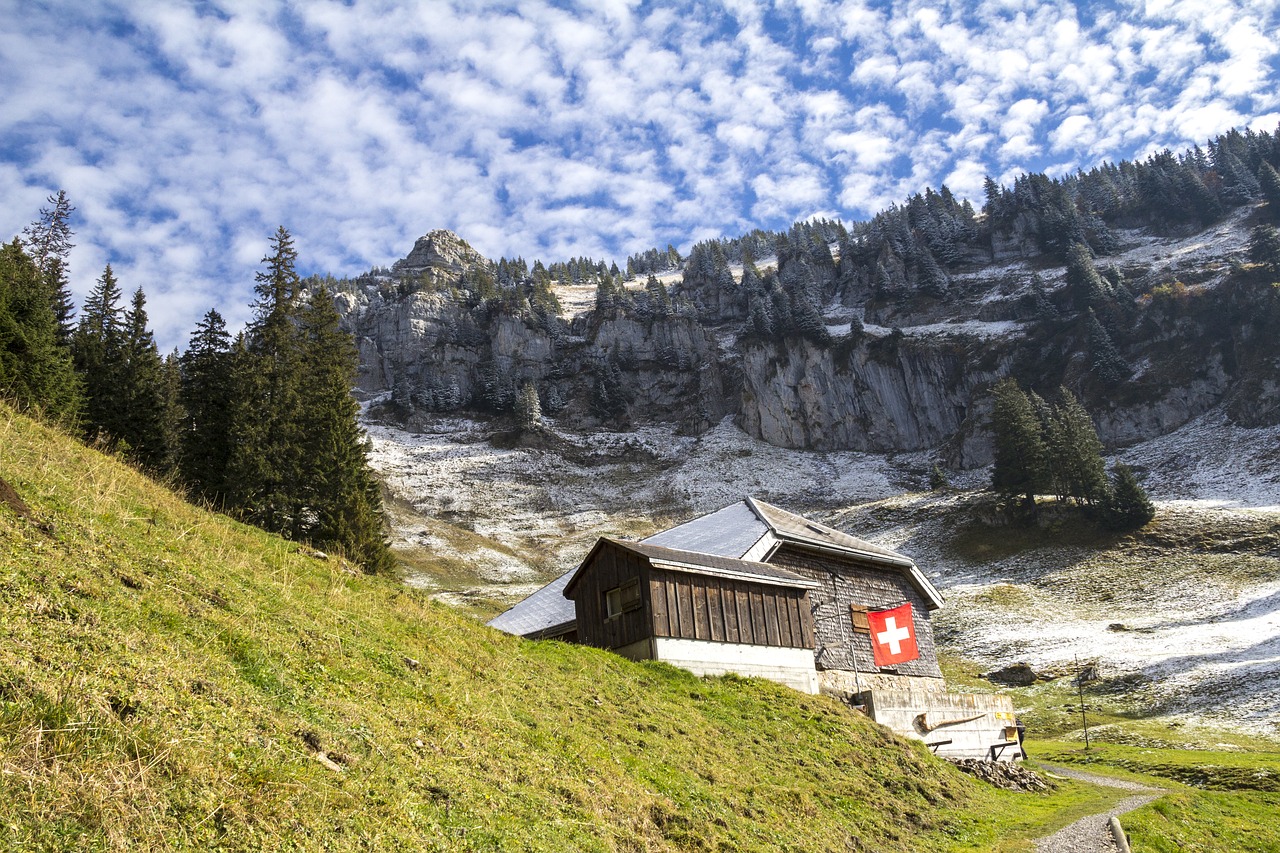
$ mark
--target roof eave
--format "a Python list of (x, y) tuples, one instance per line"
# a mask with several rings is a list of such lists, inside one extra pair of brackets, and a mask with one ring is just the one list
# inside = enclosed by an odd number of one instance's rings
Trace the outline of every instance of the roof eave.
[(794, 578), (776, 577), (733, 571), (721, 568), (709, 567), (656, 558), (650, 558), (651, 565), (658, 568), (663, 568), (685, 573), (717, 577), (745, 582), (801, 589), (817, 589), (821, 586), (818, 582), (798, 576)]
[(543, 628), (519, 636), (526, 639), (535, 640), (539, 640), (562, 635), (570, 630), (575, 629), (578, 624), (576, 619)]

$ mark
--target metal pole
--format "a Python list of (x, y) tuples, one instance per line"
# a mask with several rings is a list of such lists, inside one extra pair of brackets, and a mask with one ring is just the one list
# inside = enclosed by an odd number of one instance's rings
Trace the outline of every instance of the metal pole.
[(1077, 670), (1077, 681), (1085, 743), (1086, 750), (1091, 749), (1084, 698), (1082, 671), (1079, 664), (1078, 655), (1076, 655), (1075, 659)]

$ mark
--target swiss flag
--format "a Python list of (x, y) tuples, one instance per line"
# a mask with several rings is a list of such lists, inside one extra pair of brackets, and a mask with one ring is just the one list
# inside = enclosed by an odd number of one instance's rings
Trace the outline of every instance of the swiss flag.
[(889, 666), (917, 659), (919, 655), (914, 629), (912, 606), (909, 602), (892, 609), (867, 613), (874, 662), (877, 667)]

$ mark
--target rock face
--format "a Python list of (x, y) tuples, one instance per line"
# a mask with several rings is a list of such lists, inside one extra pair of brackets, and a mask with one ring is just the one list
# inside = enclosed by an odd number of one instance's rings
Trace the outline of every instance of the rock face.
[(847, 449), (877, 452), (914, 451), (937, 447), (960, 432), (978, 389), (987, 387), (1004, 372), (1002, 363), (990, 370), (973, 370), (967, 363), (962, 348), (890, 337), (886, 339), (866, 339), (837, 348), (822, 348), (803, 340), (789, 346), (761, 345), (747, 347), (743, 357), (742, 423), (748, 432), (779, 446), (824, 450)]
[[(629, 282), (591, 311), (560, 317), (547, 271), (512, 275), (448, 231), (432, 231), (390, 269), (340, 284), (334, 297), (361, 352), (360, 389), (369, 395), (391, 392), (390, 414), (411, 425), (417, 414), (454, 411), (496, 414), (513, 413), (520, 388), (533, 384), (545, 413), (571, 429), (667, 422), (697, 434), (732, 414), (748, 433), (784, 448), (886, 452), (934, 451), (940, 463), (958, 469), (990, 463), (989, 388), (1006, 374), (1049, 395), (1066, 386), (1092, 411), (1103, 444), (1118, 447), (1168, 433), (1222, 403), (1236, 423), (1256, 427), (1280, 422), (1280, 310), (1276, 290), (1239, 266), (1241, 243), (1229, 223), (1214, 232), (1222, 251), (1205, 253), (1203, 234), (1181, 241), (1132, 238), (1131, 250), (1111, 259), (1137, 298), (1116, 301), (1103, 317), (1127, 378), (1102, 379), (1085, 315), (1073, 302), (1060, 268), (1048, 268), (1016, 230), (991, 251), (1003, 263), (990, 270), (973, 262), (951, 274), (945, 296), (885, 298), (862, 278), (846, 277), (827, 252), (820, 264), (794, 260), (774, 273), (722, 266), (657, 283)], [(1194, 288), (1167, 285), (1175, 275), (1203, 282)], [(871, 319), (891, 318), (900, 328), (861, 325)]]

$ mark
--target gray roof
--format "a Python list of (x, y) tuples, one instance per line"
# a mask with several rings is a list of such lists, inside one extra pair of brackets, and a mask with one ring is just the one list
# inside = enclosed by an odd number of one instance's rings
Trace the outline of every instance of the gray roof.
[(796, 588), (817, 588), (817, 582), (784, 568), (771, 564), (742, 560), (705, 553), (675, 549), (653, 544), (649, 541), (639, 542), (624, 541), (605, 538), (607, 542), (647, 558), (652, 565), (683, 572), (759, 582)]
[(743, 558), (758, 541), (770, 533), (770, 529), (744, 500), (648, 537), (642, 542), (688, 551), (693, 551), (725, 557)]
[(775, 533), (789, 539), (804, 541), (858, 552), (874, 560), (902, 565), (914, 565), (913, 561), (903, 555), (819, 523), (789, 512), (754, 498), (748, 498), (743, 502), (750, 504)]
[(934, 609), (943, 604), (941, 595), (910, 558), (899, 553), (747, 496), (743, 500), (647, 538), (642, 542), (740, 559), (765, 560), (782, 542), (791, 542), (804, 547), (832, 550), (889, 566), (907, 575), (912, 583)]
[(559, 633), (576, 622), (575, 603), (563, 596), (564, 588), (575, 573), (576, 567), (560, 576), (487, 623), (491, 627), (519, 636), (538, 638)]
[[(909, 557), (752, 498), (748, 498), (636, 542), (601, 538), (591, 552), (607, 541), (675, 570), (807, 588), (814, 583), (781, 567), (758, 561), (765, 558), (785, 542), (820, 549), (830, 549), (892, 567), (905, 574), (933, 609), (942, 606), (942, 596)], [(574, 602), (563, 595), (570, 582), (591, 557), (590, 553), (580, 566), (561, 576), (488, 623), (492, 627), (521, 636), (536, 638), (556, 634), (573, 625), (576, 619)]]

